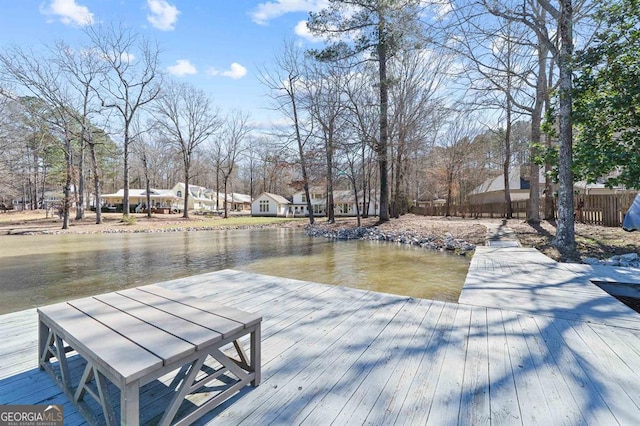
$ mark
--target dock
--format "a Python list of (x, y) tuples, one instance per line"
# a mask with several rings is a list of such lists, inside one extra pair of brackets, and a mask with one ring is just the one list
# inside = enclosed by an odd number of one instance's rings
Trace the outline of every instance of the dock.
[[(262, 384), (256, 388), (247, 388), (201, 419), (197, 424), (223, 425), (296, 424), (380, 425), (459, 424), (603, 424), (636, 425), (640, 416), (640, 315), (593, 284), (591, 280), (640, 282), (640, 270), (600, 269), (583, 265), (559, 264), (530, 249), (490, 247), (478, 247), (458, 304), (414, 298), (228, 270), (219, 271), (161, 283), (157, 285), (262, 315)], [(0, 316), (0, 404), (64, 404), (66, 426), (85, 423), (46, 373), (37, 369), (37, 321), (35, 309)]]

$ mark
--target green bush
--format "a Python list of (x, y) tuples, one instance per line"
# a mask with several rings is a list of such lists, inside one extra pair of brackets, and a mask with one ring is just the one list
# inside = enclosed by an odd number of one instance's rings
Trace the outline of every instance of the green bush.
[(123, 215), (122, 221), (125, 225), (129, 226), (130, 225), (135, 225), (136, 223), (136, 217), (131, 215)]

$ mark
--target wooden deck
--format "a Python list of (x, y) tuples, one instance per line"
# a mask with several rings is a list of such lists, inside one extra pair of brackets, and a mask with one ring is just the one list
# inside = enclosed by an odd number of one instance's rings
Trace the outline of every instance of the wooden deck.
[(537, 316), (546, 316), (629, 328), (640, 330), (640, 315), (592, 283), (592, 281), (633, 283), (640, 283), (640, 270), (629, 268), (620, 268), (574, 264), (559, 263), (545, 256), (535, 249), (516, 247), (503, 248), (499, 247), (477, 247), (459, 299), (459, 303), (522, 312)]
[[(534, 306), (516, 300), (492, 305), (489, 296), (482, 301), (487, 307), (472, 302), (484, 292), (476, 287), (465, 288), (462, 304), (444, 303), (226, 270), (163, 283), (162, 286), (262, 315), (262, 384), (256, 389), (247, 388), (204, 418), (199, 423), (231, 425), (282, 424), (437, 424), (637, 424), (640, 417), (640, 333), (635, 312), (624, 310), (606, 313), (606, 321), (586, 323), (586, 314), (569, 314), (570, 307), (547, 309), (538, 314)], [(0, 316), (0, 404), (65, 404), (65, 425), (84, 423), (48, 375), (37, 369), (35, 309)], [(521, 287), (516, 292), (528, 291), (532, 299), (546, 293)], [(589, 296), (569, 289), (565, 293), (579, 295), (578, 301)], [(477, 268), (483, 255), (481, 249), (475, 263)], [(569, 268), (565, 273), (579, 274)]]

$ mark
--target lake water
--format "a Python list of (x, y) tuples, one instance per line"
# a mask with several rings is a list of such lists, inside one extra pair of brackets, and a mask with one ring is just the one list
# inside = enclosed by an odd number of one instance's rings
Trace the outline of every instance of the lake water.
[(300, 229), (251, 229), (164, 233), (10, 236), (0, 236), (0, 314), (90, 295), (178, 278), (227, 268), (316, 282), (341, 285), (396, 294), (456, 302), (469, 266), (469, 260), (463, 257), (394, 243), (359, 241), (335, 241), (309, 237)]

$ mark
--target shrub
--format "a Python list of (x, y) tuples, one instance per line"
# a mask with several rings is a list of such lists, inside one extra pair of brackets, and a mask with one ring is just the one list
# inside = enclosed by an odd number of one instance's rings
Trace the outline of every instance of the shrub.
[(122, 221), (125, 225), (129, 226), (130, 225), (135, 225), (136, 223), (136, 217), (131, 215), (124, 215), (122, 219)]

